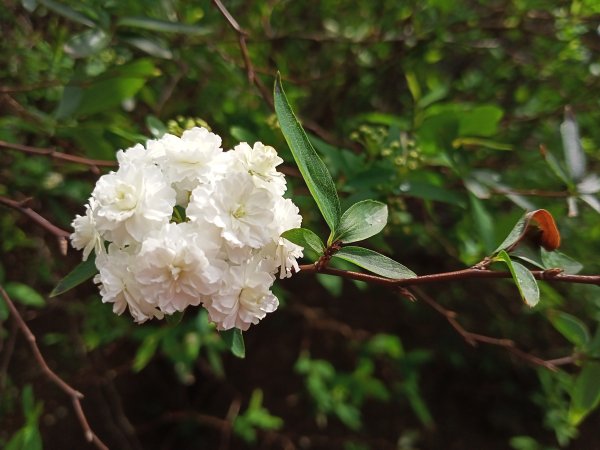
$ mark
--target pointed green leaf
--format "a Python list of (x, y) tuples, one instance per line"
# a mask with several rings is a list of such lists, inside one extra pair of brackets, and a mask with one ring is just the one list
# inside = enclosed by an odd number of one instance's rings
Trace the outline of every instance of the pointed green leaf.
[(297, 245), (301, 246), (304, 248), (309, 248), (318, 254), (322, 254), (325, 248), (324, 244), (321, 240), (315, 233), (308, 229), (302, 228), (297, 228), (295, 229), (287, 230), (280, 236)]
[(89, 18), (83, 14), (59, 2), (52, 0), (38, 0), (39, 3), (43, 5), (47, 8), (64, 17), (74, 22), (90, 27), (94, 27), (96, 24)]
[(387, 223), (388, 215), (388, 207), (383, 203), (372, 200), (364, 200), (354, 204), (347, 209), (342, 216), (336, 233), (332, 235), (332, 242), (340, 241), (344, 243), (349, 243), (364, 240), (378, 233), (384, 228)]
[(232, 354), (239, 358), (245, 358), (245, 346), (242, 331), (237, 328), (232, 328), (232, 329), (221, 331), (220, 335), (224, 342), (226, 343)]
[(572, 393), (569, 415), (569, 420), (571, 424), (576, 425), (580, 423), (600, 402), (600, 362), (594, 361), (586, 361), (583, 366), (582, 370), (576, 379)]
[(391, 259), (372, 250), (360, 247), (352, 246), (346, 246), (337, 252), (332, 256), (345, 260), (374, 273), (388, 278), (397, 279), (413, 278), (417, 276), (415, 273), (403, 265)]
[(543, 264), (545, 269), (560, 268), (567, 274), (577, 274), (583, 269), (583, 265), (577, 261), (570, 257), (558, 251), (549, 252), (542, 248), (541, 251), (541, 256)]
[(130, 45), (152, 56), (163, 59), (167, 59), (169, 60), (173, 58), (173, 53), (167, 44), (167, 43), (161, 40), (153, 39), (146, 37), (136, 37), (122, 37), (121, 41), (125, 42)]
[(578, 318), (562, 311), (555, 311), (550, 313), (549, 319), (553, 326), (567, 339), (576, 346), (581, 347), (588, 343), (590, 340), (590, 335), (587, 326)]
[(327, 168), (313, 147), (291, 108), (281, 84), (281, 79), (278, 73), (274, 89), (274, 100), (275, 108), (282, 132), (289, 146), (294, 158), (311, 194), (329, 227), (334, 232), (337, 228), (341, 213), (340, 204), (335, 185)]
[(156, 32), (166, 32), (187, 34), (196, 35), (206, 35), (212, 32), (212, 30), (206, 27), (162, 20), (154, 19), (147, 17), (133, 16), (131, 17), (123, 17), (118, 20), (117, 26), (123, 26), (143, 29)]
[(495, 258), (498, 261), (502, 261), (506, 263), (522, 298), (528, 306), (533, 307), (539, 302), (540, 295), (537, 283), (531, 272), (524, 266), (516, 261), (512, 261), (508, 254), (502, 249)]
[(98, 272), (95, 265), (95, 258), (91, 256), (77, 266), (66, 276), (60, 281), (50, 294), (50, 297), (54, 297), (66, 292), (93, 277)]

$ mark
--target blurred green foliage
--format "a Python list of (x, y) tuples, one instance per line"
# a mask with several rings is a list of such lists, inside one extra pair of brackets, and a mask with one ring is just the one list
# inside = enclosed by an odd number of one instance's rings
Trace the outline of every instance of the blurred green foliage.
[[(513, 339), (519, 347), (547, 359), (571, 357), (577, 362), (554, 372), (533, 368), (487, 347), (470, 352), (444, 319), (422, 303), (408, 304), (380, 289), (327, 276), (299, 277), (279, 283), (283, 306), (247, 334), (246, 360), (237, 360), (225, 352), (227, 346), (201, 311), (188, 311), (179, 323), (154, 323), (138, 326), (112, 313), (89, 281), (61, 297), (47, 298), (51, 290), (81, 259), (74, 251), (63, 257), (54, 238), (16, 211), (0, 205), (0, 281), (20, 307), (54, 369), (88, 396), (84, 405), (94, 430), (114, 448), (216, 448), (225, 438), (221, 423), (233, 430), (231, 448), (280, 448), (283, 441), (301, 448), (513, 448), (519, 450), (600, 447), (593, 425), (600, 399), (600, 299), (597, 286), (540, 284), (540, 302), (533, 310), (523, 305), (513, 284), (501, 280), (429, 288), (430, 295), (458, 313), (458, 320), (471, 331)], [(311, 2), (233, 0), (225, 4), (247, 33), (248, 56), (261, 83), (270, 87), (279, 69), (290, 101), (337, 184), (343, 209), (370, 197), (388, 204), (390, 225), (367, 245), (402, 262), (420, 275), (470, 266), (493, 252), (526, 209), (545, 208), (552, 213), (562, 234), (563, 252), (583, 264), (582, 273), (600, 274), (599, 180), (600, 111), (596, 94), (600, 86), (600, 7), (595, 0), (458, 0), (352, 2), (333, 0)], [(0, 42), (0, 196), (23, 202), (63, 229), (81, 212), (99, 174), (93, 167), (10, 149), (5, 143), (48, 149), (93, 159), (114, 160), (116, 151), (165, 132), (177, 133), (196, 124), (207, 124), (224, 138), (226, 148), (241, 140), (260, 140), (278, 149), (292, 173), (293, 160), (267, 101), (249, 81), (236, 34), (210, 1), (8, 0), (0, 10), (3, 38)], [(83, 431), (62, 405), (69, 402), (44, 380), (0, 302), (0, 416), (0, 447), (16, 448), (84, 448)], [(305, 227), (327, 237), (316, 206), (299, 179), (288, 175), (289, 194), (301, 208)], [(226, 414), (235, 399), (248, 407), (234, 418)]]

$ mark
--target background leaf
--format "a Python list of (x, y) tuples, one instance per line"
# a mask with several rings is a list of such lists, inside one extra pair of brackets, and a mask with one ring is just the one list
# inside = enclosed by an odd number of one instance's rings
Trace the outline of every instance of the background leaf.
[(590, 341), (590, 335), (586, 325), (576, 317), (570, 314), (560, 311), (554, 311), (549, 314), (549, 318), (553, 326), (567, 339), (577, 347), (582, 347)]
[(584, 363), (581, 371), (576, 379), (572, 395), (571, 404), (569, 414), (569, 419), (572, 424), (578, 424), (597, 406), (600, 401), (600, 362), (594, 361), (588, 361)]

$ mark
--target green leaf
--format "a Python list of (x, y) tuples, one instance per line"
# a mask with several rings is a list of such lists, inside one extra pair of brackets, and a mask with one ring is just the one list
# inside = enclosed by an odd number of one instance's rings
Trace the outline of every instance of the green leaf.
[(538, 303), (540, 297), (539, 288), (533, 274), (524, 266), (516, 261), (512, 261), (508, 254), (502, 249), (495, 258), (498, 261), (502, 261), (506, 263), (518, 289), (521, 297), (528, 306), (533, 307)]
[(586, 172), (586, 157), (581, 144), (579, 128), (574, 115), (570, 107), (566, 107), (564, 120), (560, 127), (560, 132), (562, 140), (565, 159), (571, 178), (576, 182), (582, 179)]
[(456, 205), (460, 207), (465, 207), (465, 202), (463, 196), (445, 187), (436, 185), (425, 181), (412, 181), (408, 180), (401, 183), (398, 189), (398, 193), (402, 195), (407, 195), (428, 200), (438, 201)]
[(346, 246), (337, 252), (332, 256), (345, 260), (374, 273), (392, 279), (398, 279), (413, 278), (417, 276), (414, 272), (394, 260), (369, 249), (353, 246)]
[(388, 207), (383, 203), (372, 200), (364, 200), (354, 204), (347, 209), (342, 216), (337, 230), (329, 243), (340, 241), (344, 243), (349, 243), (364, 240), (378, 233), (384, 228), (387, 223), (388, 215)]
[(301, 246), (304, 248), (310, 248), (318, 254), (322, 254), (325, 249), (323, 242), (321, 240), (315, 233), (308, 229), (302, 228), (297, 228), (295, 229), (287, 230), (280, 236), (297, 245)]
[(81, 24), (90, 27), (95, 27), (96, 25), (93, 21), (86, 16), (79, 12), (61, 3), (57, 2), (53, 0), (37, 0), (42, 5), (58, 14), (63, 16), (70, 20)]
[(517, 244), (522, 238), (525, 233), (526, 229), (528, 225), (529, 221), (526, 214), (519, 219), (503, 242), (502, 242), (494, 252), (497, 253), (504, 250), (509, 250)]
[(472, 137), (461, 137), (453, 140), (452, 145), (454, 148), (458, 148), (462, 146), (471, 147), (482, 147), (494, 150), (505, 151), (511, 151), (515, 148), (512, 145), (498, 142), (489, 139), (485, 139)]
[(26, 306), (41, 307), (45, 306), (45, 301), (43, 297), (35, 290), (29, 286), (22, 283), (16, 282), (10, 282), (6, 284), (5, 289), (10, 298)]
[(477, 232), (483, 244), (486, 254), (489, 254), (494, 248), (494, 222), (491, 216), (487, 210), (483, 202), (470, 193), (469, 197), (471, 206), (471, 212)]
[(167, 45), (164, 41), (160, 41), (156, 39), (152, 39), (147, 37), (128, 37), (124, 38), (121, 38), (122, 41), (150, 55), (158, 58), (165, 59), (169, 60), (173, 58), (173, 52), (169, 49)]
[(300, 171), (313, 198), (332, 232), (336, 231), (340, 218), (341, 212), (339, 200), (334, 182), (327, 168), (315, 150), (293, 112), (289, 104), (281, 83), (280, 75), (278, 73), (274, 88), (274, 100), (276, 112), (282, 131)]
[(140, 372), (144, 368), (145, 368), (155, 354), (159, 344), (162, 336), (157, 333), (151, 333), (143, 340), (136, 353), (133, 363), (132, 368), (135, 373)]
[(582, 370), (575, 381), (571, 397), (571, 403), (569, 413), (569, 422), (574, 425), (578, 425), (600, 402), (600, 362), (594, 361), (586, 361), (583, 366)]
[(588, 328), (581, 320), (574, 316), (564, 312), (558, 311), (554, 311), (549, 314), (549, 319), (553, 326), (568, 340), (577, 347), (582, 347), (590, 341), (590, 336)]
[(461, 113), (459, 117), (459, 136), (480, 136), (487, 137), (496, 135), (499, 123), (504, 113), (502, 109), (494, 105), (484, 105), (480, 106), (477, 106)]
[(146, 126), (152, 135), (156, 138), (160, 138), (168, 132), (166, 125), (159, 119), (155, 116), (149, 114), (146, 118)]
[(180, 33), (194, 35), (206, 35), (212, 32), (211, 28), (180, 23), (155, 19), (146, 17), (137, 16), (135, 17), (123, 17), (118, 20), (117, 26), (122, 27), (129, 27), (142, 29), (157, 32)]
[(50, 297), (54, 297), (66, 292), (93, 277), (97, 273), (97, 269), (95, 265), (95, 259), (91, 254), (86, 261), (84, 261), (77, 266), (66, 276), (60, 281), (50, 294)]
[(74, 81), (64, 89), (63, 96), (55, 114), (58, 119), (62, 119), (72, 116), (77, 116), (93, 114), (120, 106), (123, 101), (133, 97), (145, 84), (147, 79), (158, 74), (153, 62), (149, 59), (138, 59), (130, 63), (124, 64), (113, 69), (92, 80), (86, 80)]
[(243, 335), (241, 330), (237, 328), (226, 330), (220, 332), (220, 336), (227, 345), (232, 353), (234, 355), (239, 358), (245, 358), (245, 347), (244, 342)]
[(107, 47), (111, 40), (111, 36), (101, 29), (97, 28), (94, 28), (73, 36), (70, 38), (64, 46), (64, 51), (74, 58), (84, 58), (100, 51)]
[(31, 13), (34, 12), (38, 5), (38, 4), (37, 0), (21, 0), (21, 3), (24, 8), (29, 12)]
[(544, 268), (548, 269), (555, 268), (559, 268), (563, 270), (565, 274), (577, 274), (583, 269), (583, 265), (577, 261), (570, 257), (556, 250), (549, 252), (542, 248), (541, 251), (541, 256)]

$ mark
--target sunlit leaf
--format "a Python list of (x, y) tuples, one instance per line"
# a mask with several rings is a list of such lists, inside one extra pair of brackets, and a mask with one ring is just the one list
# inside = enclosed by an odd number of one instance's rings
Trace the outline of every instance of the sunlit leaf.
[(332, 235), (331, 242), (340, 241), (344, 243), (349, 243), (364, 240), (378, 233), (384, 228), (387, 223), (388, 215), (388, 207), (383, 203), (372, 200), (365, 200), (354, 204), (345, 211), (342, 216), (336, 233)]
[(507, 265), (515, 283), (523, 300), (528, 306), (533, 307), (539, 302), (540, 296), (539, 288), (533, 274), (524, 266), (516, 261), (512, 261), (508, 254), (502, 249), (495, 258), (498, 261), (502, 261)]
[(242, 331), (237, 328), (232, 328), (232, 329), (221, 331), (220, 335), (223, 340), (227, 345), (233, 355), (239, 358), (245, 358), (245, 346)]
[(93, 255), (90, 255), (86, 261), (84, 261), (77, 266), (66, 276), (60, 281), (50, 294), (50, 297), (55, 297), (70, 290), (93, 277), (97, 272)]
[(341, 211), (338, 197), (334, 182), (327, 168), (315, 150), (293, 112), (287, 100), (281, 84), (281, 79), (278, 73), (274, 89), (274, 98), (275, 108), (281, 129), (310, 192), (329, 227), (332, 231), (336, 230), (340, 219)]
[(398, 279), (413, 278), (417, 276), (415, 273), (403, 265), (390, 258), (380, 254), (372, 250), (360, 247), (352, 246), (346, 246), (333, 255), (334, 258), (339, 258), (352, 263), (369, 271), (387, 278)]

